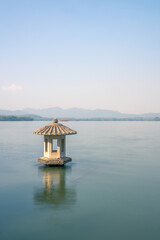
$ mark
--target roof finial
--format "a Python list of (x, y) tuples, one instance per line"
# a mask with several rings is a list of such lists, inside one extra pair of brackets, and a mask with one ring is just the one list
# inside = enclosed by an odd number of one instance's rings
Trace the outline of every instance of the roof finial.
[(54, 123), (58, 123), (58, 119), (56, 118), (54, 118), (52, 122)]

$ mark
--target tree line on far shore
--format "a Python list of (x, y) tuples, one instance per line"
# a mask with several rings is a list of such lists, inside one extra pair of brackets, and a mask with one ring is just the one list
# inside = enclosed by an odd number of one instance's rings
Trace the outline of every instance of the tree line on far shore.
[(0, 121), (34, 121), (34, 118), (30, 117), (18, 116), (0, 116)]
[[(66, 122), (67, 121), (160, 121), (160, 117), (157, 117), (153, 118), (82, 118), (80, 119), (81, 118), (74, 119), (76, 118), (71, 118), (65, 119)], [(50, 121), (53, 119), (51, 118), (46, 118), (35, 115), (31, 115), (33, 116), (0, 116), (0, 121)], [(61, 119), (59, 119), (60, 120), (61, 122)], [(64, 119), (62, 120), (63, 121), (64, 121)]]

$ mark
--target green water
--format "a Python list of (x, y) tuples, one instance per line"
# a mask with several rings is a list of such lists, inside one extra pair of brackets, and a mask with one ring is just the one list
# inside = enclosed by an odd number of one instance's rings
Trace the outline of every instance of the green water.
[(113, 240), (143, 240), (160, 239), (160, 122), (67, 122), (66, 125), (78, 131), (78, 134), (74, 136), (67, 136), (67, 148), (68, 156), (72, 157), (73, 161), (64, 167), (56, 168), (45, 167), (37, 162), (37, 159), (43, 155), (43, 136), (32, 135), (33, 130), (37, 129), (48, 123), (46, 122), (0, 122), (0, 239), (3, 240), (55, 239), (98, 240), (106, 239)]

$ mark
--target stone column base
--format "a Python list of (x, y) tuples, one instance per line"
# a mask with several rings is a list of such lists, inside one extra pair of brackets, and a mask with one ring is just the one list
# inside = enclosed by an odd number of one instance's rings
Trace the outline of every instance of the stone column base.
[(61, 165), (62, 166), (68, 162), (70, 162), (73, 160), (71, 158), (67, 157), (60, 158), (56, 159), (44, 157), (40, 157), (38, 160), (38, 162), (42, 163), (46, 165), (50, 165), (54, 166)]

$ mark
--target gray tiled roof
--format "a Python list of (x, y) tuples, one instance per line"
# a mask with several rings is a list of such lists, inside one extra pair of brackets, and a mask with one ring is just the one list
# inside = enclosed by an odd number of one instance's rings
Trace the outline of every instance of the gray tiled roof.
[(34, 131), (33, 133), (35, 134), (42, 135), (68, 135), (77, 134), (77, 132), (57, 122), (59, 121), (56, 118), (55, 120), (54, 118), (53, 123), (47, 125), (39, 129)]

